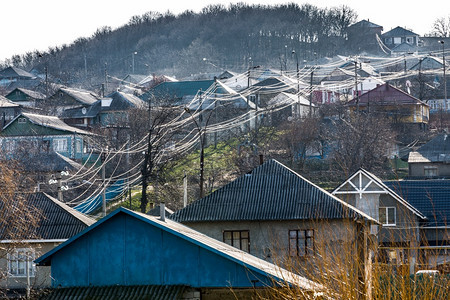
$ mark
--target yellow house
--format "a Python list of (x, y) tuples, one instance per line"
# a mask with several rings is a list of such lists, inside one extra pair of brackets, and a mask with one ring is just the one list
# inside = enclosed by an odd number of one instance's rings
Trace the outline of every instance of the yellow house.
[(383, 84), (376, 87), (376, 88), (365, 93), (360, 96), (355, 98), (348, 102), (348, 105), (351, 111), (357, 111), (355, 110), (383, 113), (394, 122), (424, 125), (428, 124), (429, 118), (429, 105), (407, 93), (387, 83)]

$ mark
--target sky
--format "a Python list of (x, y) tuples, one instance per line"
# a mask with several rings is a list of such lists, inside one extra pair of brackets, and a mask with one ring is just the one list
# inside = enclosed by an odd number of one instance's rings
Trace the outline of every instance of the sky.
[(358, 20), (368, 19), (372, 22), (384, 27), (384, 33), (395, 27), (401, 26), (409, 29), (420, 35), (430, 32), (434, 21), (438, 18), (450, 16), (450, 1), (436, 0), (423, 1), (383, 0), (370, 1), (360, 0), (308, 0), (304, 1), (268, 0), (225, 1), (211, 0), (166, 0), (162, 1), (148, 0), (64, 0), (22, 0), (20, 1), (3, 1), (0, 5), (0, 34), (1, 38), (0, 49), (0, 62), (14, 55), (36, 50), (44, 51), (51, 47), (70, 43), (80, 37), (89, 37), (100, 27), (109, 26), (115, 29), (127, 23), (132, 16), (139, 15), (149, 11), (164, 12), (169, 10), (173, 13), (178, 14), (188, 9), (197, 12), (207, 5), (220, 3), (226, 6), (230, 3), (243, 2), (250, 4), (280, 4), (292, 2), (300, 4), (308, 3), (322, 8), (346, 5), (355, 10), (358, 15)]

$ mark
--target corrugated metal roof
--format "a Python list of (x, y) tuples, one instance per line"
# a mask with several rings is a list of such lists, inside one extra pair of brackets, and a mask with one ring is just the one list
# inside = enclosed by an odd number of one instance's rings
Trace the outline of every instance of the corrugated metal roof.
[(383, 182), (409, 203), (425, 215), (428, 219), (427, 226), (449, 226), (450, 222), (450, 203), (449, 199), (450, 193), (450, 180), (403, 180), (399, 181), (389, 181)]
[(314, 184), (275, 160), (270, 160), (256, 168), (249, 174), (244, 175), (207, 196), (192, 203), (186, 207), (174, 213), (170, 218), (180, 222), (227, 221), (247, 221), (280, 220), (332, 219), (351, 218), (357, 217), (369, 219), (376, 222), (372, 218), (350, 206), (346, 203)]
[(416, 150), (416, 152), (411, 152), (408, 159), (408, 163), (421, 162), (450, 162), (450, 137), (447, 133), (443, 133), (438, 135), (428, 142)]
[(186, 95), (192, 96), (197, 94), (199, 90), (206, 91), (214, 82), (214, 80), (203, 80), (199, 81), (183, 81), (167, 82), (163, 82), (149, 90), (149, 91), (143, 94), (140, 98), (146, 100), (153, 95), (157, 99), (161, 98), (168, 99), (172, 98), (181, 99)]
[(58, 130), (74, 133), (86, 135), (92, 135), (92, 133), (86, 131), (75, 127), (70, 126), (65, 123), (60, 119), (58, 117), (52, 116), (41, 115), (29, 113), (25, 113), (23, 112), (7, 125), (5, 126), (4, 130), (17, 119), (22, 116), (26, 117), (29, 121), (37, 125), (38, 125)]
[[(38, 223), (33, 233), (27, 237), (22, 238), (26, 240), (37, 239), (43, 239), (56, 240), (67, 239), (77, 234), (90, 225), (94, 224), (96, 221), (82, 214), (56, 199), (44, 193), (40, 192), (25, 195), (25, 200), (28, 206), (38, 219)], [(3, 240), (9, 239), (1, 234), (0, 234)]]
[(0, 71), (0, 78), (21, 78), (28, 79), (37, 78), (34, 75), (22, 69), (16, 67), (10, 66)]
[(138, 286), (106, 286), (100, 287), (96, 286), (86, 287), (59, 288), (50, 290), (48, 293), (39, 298), (43, 300), (81, 300), (88, 299), (92, 300), (115, 299), (141, 300), (139, 299), (165, 300), (180, 299), (187, 287), (178, 285), (173, 286), (143, 285)]
[(127, 110), (131, 108), (144, 108), (146, 104), (143, 100), (138, 97), (131, 94), (129, 94), (121, 92), (115, 92), (111, 94), (106, 97), (112, 99), (110, 106), (106, 107), (101, 107), (101, 111), (118, 111)]
[(19, 107), (19, 105), (0, 95), (0, 108), (8, 108)]
[[(45, 94), (36, 91), (28, 90), (30, 89), (21, 88), (17, 88), (17, 90), (18, 90), (34, 99), (42, 100), (46, 98)], [(13, 90), (11, 93), (14, 92)]]
[(60, 88), (60, 90), (73, 98), (82, 104), (89, 104), (89, 105), (93, 104), (98, 100), (100, 100), (94, 94), (89, 91), (77, 89), (69, 88)]

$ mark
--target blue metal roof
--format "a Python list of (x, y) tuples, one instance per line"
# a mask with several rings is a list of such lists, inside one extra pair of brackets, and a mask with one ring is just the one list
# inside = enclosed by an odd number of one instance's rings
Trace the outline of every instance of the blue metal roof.
[(387, 181), (384, 183), (409, 203), (425, 215), (428, 219), (427, 226), (448, 226), (450, 219), (450, 180), (403, 180), (399, 181)]
[(139, 97), (145, 101), (147, 101), (149, 97), (153, 96), (157, 98), (157, 99), (161, 98), (167, 100), (176, 99), (180, 99), (186, 96), (194, 96), (200, 91), (206, 91), (210, 86), (214, 84), (214, 80), (203, 80), (199, 81), (183, 81), (167, 82), (163, 82), (151, 89)]
[(251, 172), (226, 185), (207, 196), (192, 203), (186, 207), (174, 213), (170, 218), (180, 222), (227, 221), (295, 220), (318, 219), (365, 218), (376, 221), (301, 176), (275, 160), (269, 160)]

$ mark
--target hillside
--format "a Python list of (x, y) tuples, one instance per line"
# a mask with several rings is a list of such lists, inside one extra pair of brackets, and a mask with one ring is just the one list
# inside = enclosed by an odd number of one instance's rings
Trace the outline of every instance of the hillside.
[(139, 74), (167, 74), (181, 78), (200, 72), (219, 72), (225, 69), (242, 71), (253, 65), (262, 65), (270, 67), (295, 69), (295, 61), (291, 54), (292, 48), (297, 52), (299, 61), (310, 61), (317, 57), (350, 53), (345, 44), (347, 27), (356, 20), (356, 13), (347, 6), (323, 9), (307, 4), (303, 5), (291, 4), (272, 6), (239, 4), (221, 5), (212, 5), (205, 7), (199, 14), (188, 10), (176, 16), (169, 12), (163, 14), (151, 12), (138, 16), (132, 17), (126, 25), (114, 30), (109, 27), (100, 28), (90, 37), (81, 37), (71, 44), (53, 48), (44, 53), (34, 52), (14, 56), (4, 64), (14, 65), (27, 70), (33, 69), (44, 74), (44, 70), (47, 66), (49, 75), (68, 85), (79, 85), (88, 88), (95, 88), (105, 80), (105, 74), (121, 78), (130, 73)]

